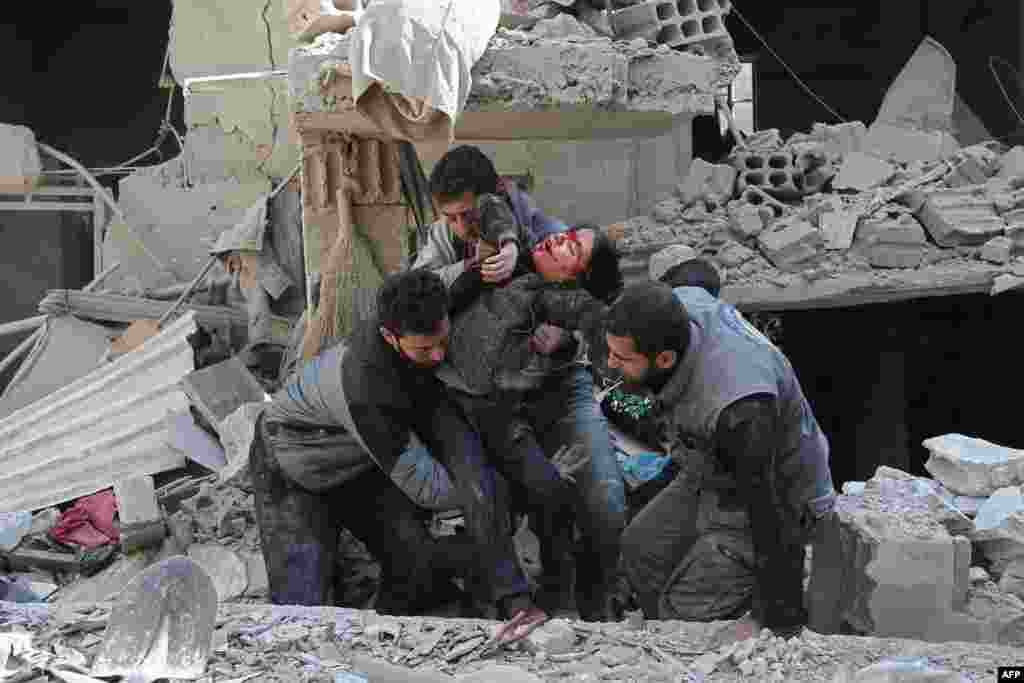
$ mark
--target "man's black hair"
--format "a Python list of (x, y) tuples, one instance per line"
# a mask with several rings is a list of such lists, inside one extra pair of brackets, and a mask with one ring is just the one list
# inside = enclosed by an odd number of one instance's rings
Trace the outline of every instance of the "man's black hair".
[(610, 303), (621, 290), (623, 285), (623, 278), (620, 267), (620, 255), (614, 243), (608, 235), (596, 225), (585, 223), (574, 226), (575, 230), (588, 230), (593, 232), (594, 237), (589, 266), (579, 277), (579, 284), (594, 297), (606, 303)]
[(689, 318), (684, 306), (674, 295), (670, 286), (660, 282), (647, 282), (627, 286), (622, 294), (611, 306), (606, 321), (606, 333), (615, 336), (632, 338), (637, 351), (651, 357), (663, 351), (675, 351), (680, 354), (686, 353), (690, 341)]
[(448, 311), (448, 293), (443, 281), (437, 274), (424, 268), (391, 274), (381, 285), (377, 299), (377, 310), (379, 324), (394, 334), (399, 336), (435, 334)]
[(442, 203), (460, 198), (465, 192), (472, 192), (475, 196), (498, 193), (499, 178), (494, 163), (479, 148), (469, 145), (461, 145), (450, 150), (434, 165), (429, 180), (429, 191), (434, 198)]
[(721, 288), (721, 278), (716, 268), (705, 259), (696, 258), (685, 261), (670, 268), (659, 280), (673, 288), (680, 287), (699, 287), (704, 289), (713, 296), (718, 298)]

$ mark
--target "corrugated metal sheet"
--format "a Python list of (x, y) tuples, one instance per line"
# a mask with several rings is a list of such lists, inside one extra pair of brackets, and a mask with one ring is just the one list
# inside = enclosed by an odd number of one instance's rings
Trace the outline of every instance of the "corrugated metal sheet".
[(178, 383), (194, 369), (193, 351), (186, 337), (196, 330), (195, 313), (188, 312), (137, 349), (97, 369), (60, 390), (0, 420), (0, 512), (37, 509), (102, 490), (122, 478), (155, 473), (182, 466), (185, 459), (166, 444), (166, 417), (188, 410), (188, 401)]

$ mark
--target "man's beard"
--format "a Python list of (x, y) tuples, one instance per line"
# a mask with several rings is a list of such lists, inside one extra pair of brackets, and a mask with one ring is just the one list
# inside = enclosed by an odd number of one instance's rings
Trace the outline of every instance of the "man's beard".
[(675, 369), (675, 366), (664, 369), (657, 366), (652, 360), (647, 369), (638, 378), (632, 378), (622, 375), (623, 382), (622, 386), (622, 390), (628, 393), (658, 393), (665, 385)]

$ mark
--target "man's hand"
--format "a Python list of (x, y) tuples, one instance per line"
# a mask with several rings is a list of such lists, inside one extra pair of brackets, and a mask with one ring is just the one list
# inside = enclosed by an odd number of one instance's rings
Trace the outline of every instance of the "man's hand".
[(484, 282), (499, 283), (508, 279), (514, 271), (519, 254), (518, 247), (514, 242), (507, 242), (497, 254), (485, 259), (481, 266), (481, 274)]
[(562, 446), (551, 459), (551, 461), (558, 471), (560, 476), (564, 481), (575, 484), (575, 474), (590, 462), (591, 458), (585, 449), (583, 443), (576, 443), (570, 446)]
[(761, 630), (760, 624), (749, 614), (743, 617), (732, 624), (727, 624), (720, 629), (712, 639), (712, 645), (715, 649), (758, 636)]
[(535, 330), (531, 338), (530, 343), (532, 350), (545, 355), (550, 355), (560, 348), (567, 342), (571, 335), (565, 329), (542, 322)]

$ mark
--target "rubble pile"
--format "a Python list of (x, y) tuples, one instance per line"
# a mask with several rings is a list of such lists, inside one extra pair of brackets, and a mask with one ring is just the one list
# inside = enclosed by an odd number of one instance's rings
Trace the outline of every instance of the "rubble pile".
[(957, 640), (1024, 645), (1024, 591), (1020, 578), (1024, 564), (1024, 503), (1021, 488), (1024, 478), (1019, 451), (958, 434), (946, 434), (923, 442), (932, 454), (925, 466), (935, 479), (917, 477), (883, 466), (869, 482), (847, 482), (838, 501), (836, 520), (823, 535), (827, 540), (815, 546), (813, 568), (809, 588), (813, 601), (819, 601), (811, 625), (831, 633), (844, 626), (861, 633), (919, 638), (934, 641)]
[[(371, 671), (397, 672), (399, 680), (460, 681), (650, 681), (748, 680), (827, 681), (846, 673), (902, 657), (921, 661), (935, 669), (949, 669), (982, 681), (997, 666), (1013, 660), (1016, 651), (1005, 647), (956, 643), (939, 645), (892, 639), (816, 635), (808, 631), (786, 642), (766, 635), (722, 648), (714, 644), (723, 625), (670, 622), (596, 625), (565, 621), (545, 628), (567, 636), (552, 640), (539, 631), (520, 647), (482, 658), (479, 653), (495, 625), (480, 620), (392, 617), (351, 609), (221, 604), (216, 622), (211, 653), (202, 683), (252, 680), (261, 683), (388, 680), (366, 675)], [(97, 652), (111, 610), (103, 605), (20, 606), (5, 604), (0, 607), (0, 628), (32, 638), (32, 648), (78, 663), (84, 669)]]
[(767, 285), (785, 287), (801, 280), (811, 281), (873, 271), (883, 280), (891, 269), (926, 269), (932, 265), (998, 267), (996, 274), (1011, 277), (1011, 286), (1024, 282), (1022, 210), (1024, 206), (1024, 176), (1016, 174), (1023, 148), (1002, 151), (996, 142), (964, 148), (951, 157), (927, 162), (890, 162), (859, 152), (866, 129), (860, 122), (830, 126), (818, 123), (810, 134), (796, 134), (785, 142), (770, 138), (758, 149), (736, 149), (728, 164), (712, 164), (697, 158), (675, 194), (658, 202), (648, 216), (635, 217), (617, 226), (620, 247), (628, 257), (645, 258), (669, 244), (684, 244), (717, 263), (725, 285)]

